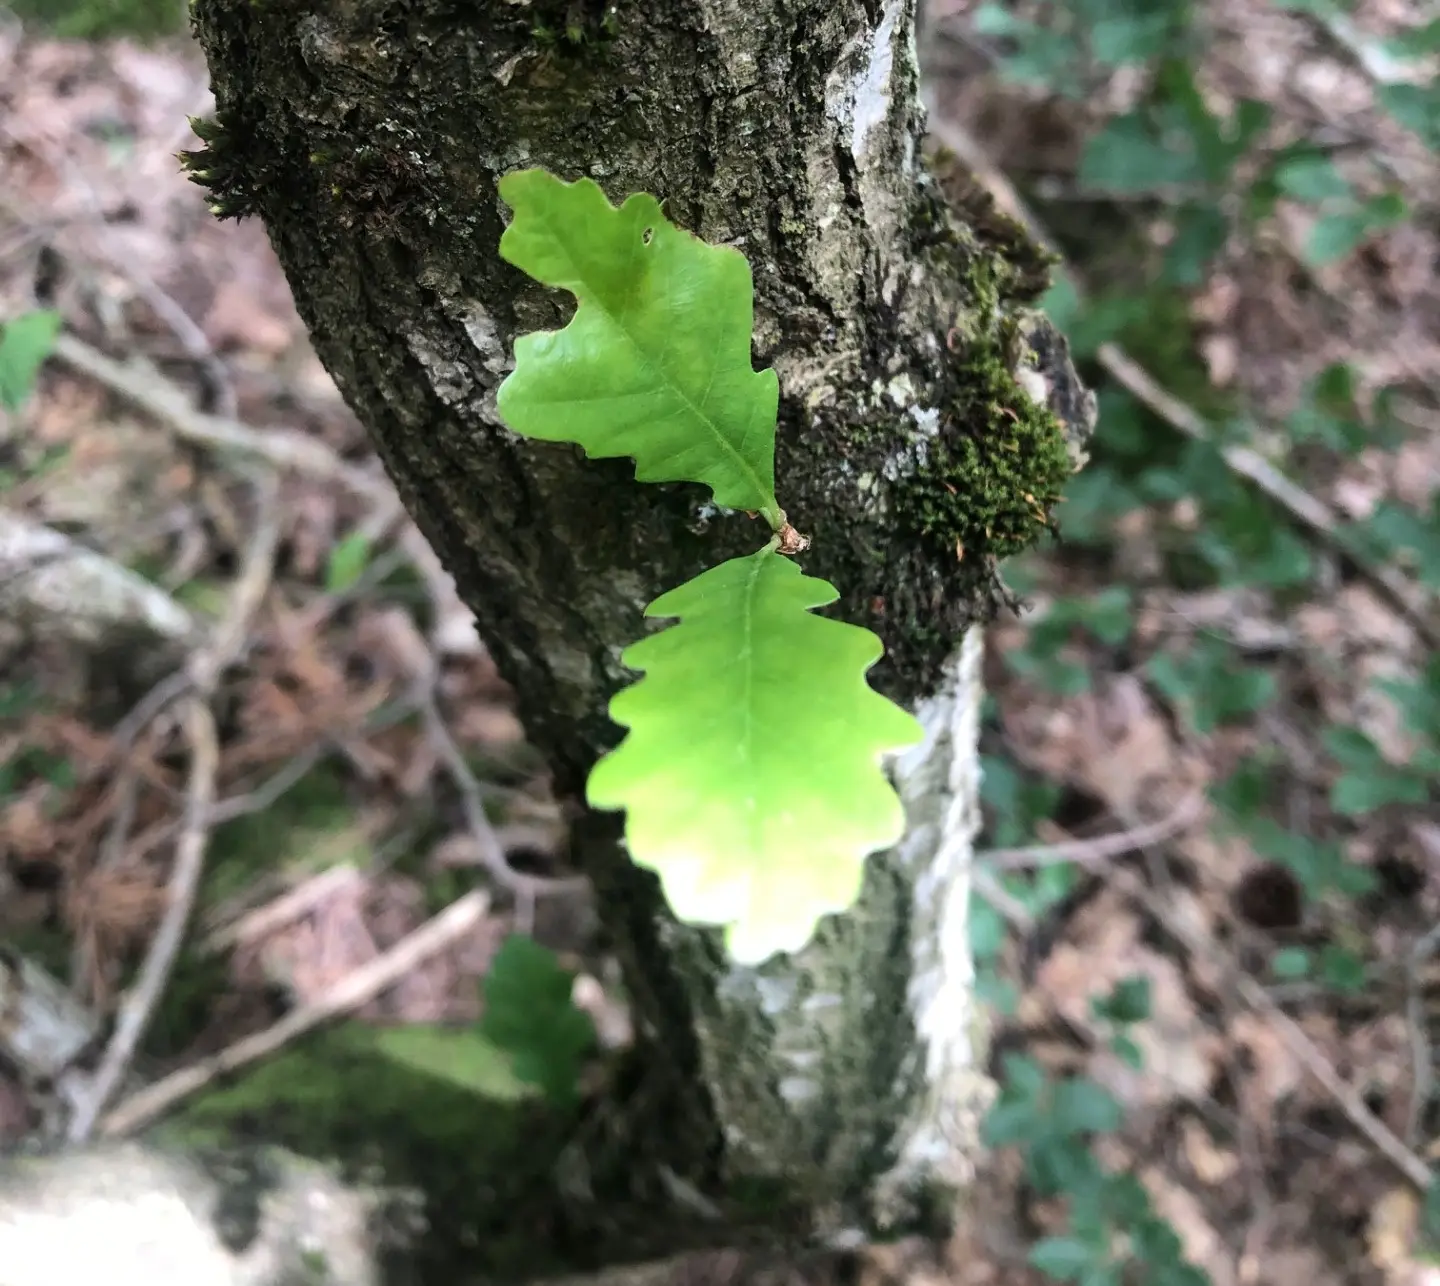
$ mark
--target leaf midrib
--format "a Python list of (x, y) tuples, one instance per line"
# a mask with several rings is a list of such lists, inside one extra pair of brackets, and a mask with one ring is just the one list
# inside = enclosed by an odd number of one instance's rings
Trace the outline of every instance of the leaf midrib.
[[(697, 407), (681, 387), (665, 377), (664, 371), (593, 289), (587, 297), (575, 292), (578, 303), (577, 310), (588, 302), (600, 310), (650, 369), (659, 375), (662, 386), (673, 390), (691, 412), (712, 434), (721, 447), (734, 461), (744, 476), (753, 484), (764, 501), (775, 503), (773, 491), (765, 486), (760, 476), (750, 465), (738, 448), (730, 443), (714, 420)], [(588, 285), (565, 238), (559, 234), (548, 213), (541, 210), (541, 218), (570, 263), (576, 280)], [(714, 371), (718, 366), (712, 367), (711, 382), (713, 386)], [(633, 266), (635, 251), (632, 246), (631, 260)]]

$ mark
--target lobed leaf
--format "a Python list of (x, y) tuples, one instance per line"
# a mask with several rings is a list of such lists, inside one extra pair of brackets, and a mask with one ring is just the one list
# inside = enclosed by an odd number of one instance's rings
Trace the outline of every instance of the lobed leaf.
[(515, 214), (500, 243), (501, 256), (542, 283), (570, 291), (578, 301), (574, 317), (563, 329), (524, 335), (515, 342), (516, 367), (499, 389), (498, 409), (513, 431), (542, 440), (576, 442), (593, 458), (632, 456), (640, 482), (691, 481), (708, 485), (718, 505), (762, 512), (777, 530), (782, 520), (774, 492), (774, 453), (778, 384), (774, 370), (755, 371), (751, 365), (752, 285), (749, 264), (739, 251), (707, 244), (669, 222), (653, 195), (632, 193), (617, 210), (589, 178), (567, 183), (540, 169), (509, 173), (498, 189)]
[(592, 807), (628, 810), (626, 837), (633, 861), (657, 871), (674, 914), (686, 921), (725, 925), (731, 957), (745, 964), (804, 946), (819, 916), (849, 908), (859, 894), (865, 855), (894, 843), (904, 831), (903, 809), (881, 766), (881, 755), (921, 740), (919, 721), (868, 687), (864, 674), (882, 653), (880, 640), (867, 630), (810, 613), (838, 596), (832, 585), (805, 575), (771, 545), (751, 556), (729, 560), (653, 601), (646, 615), (679, 617), (680, 622), (629, 646), (622, 659), (645, 676), (611, 700), (610, 716), (630, 730), (622, 743), (594, 767), (587, 788)]

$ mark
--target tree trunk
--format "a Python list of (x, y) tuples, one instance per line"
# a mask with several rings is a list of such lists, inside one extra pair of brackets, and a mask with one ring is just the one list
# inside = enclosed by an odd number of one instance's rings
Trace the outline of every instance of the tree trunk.
[(295, 0), (194, 0), (194, 22), (211, 64), (220, 128), (200, 167), (220, 214), (263, 218), (320, 356), (370, 435), (410, 511), (455, 578), (565, 800), (581, 801), (589, 767), (620, 735), (605, 715), (607, 699), (631, 679), (618, 660), (650, 600), (719, 561), (763, 545), (761, 524), (713, 511), (700, 487), (637, 485), (629, 461), (587, 461), (576, 448), (522, 440), (502, 426), (494, 405), (518, 333), (563, 324), (567, 302), (500, 260), (499, 176), (526, 165), (598, 180), (613, 202), (638, 189), (663, 197), (669, 217), (709, 241), (740, 246), (752, 264), (756, 296), (755, 363), (779, 371), (778, 493), (791, 521), (814, 542), (802, 566), (839, 588), (844, 618), (875, 629), (888, 647), (874, 685), (921, 716), (928, 738), (894, 766), (909, 831), (894, 851), (871, 857), (860, 905), (826, 922), (806, 951), (747, 970), (727, 964), (717, 932), (676, 925), (654, 878), (627, 861), (618, 816), (579, 812), (572, 855), (594, 884), (602, 923), (621, 960), (642, 1040), (612, 1128), (587, 1134), (584, 1183), (552, 1199), (601, 1205), (593, 1227), (627, 1231), (599, 1244), (597, 1261), (718, 1245), (943, 1228), (968, 1177), (987, 1088), (967, 937), (968, 863), (978, 815), (979, 628), (1003, 597), (994, 560), (1041, 533), (1059, 454), (1067, 470), (1094, 417), (1057, 336), (1025, 308), (1043, 285), (1043, 261), (993, 212), (955, 220), (922, 157), (912, 0)]

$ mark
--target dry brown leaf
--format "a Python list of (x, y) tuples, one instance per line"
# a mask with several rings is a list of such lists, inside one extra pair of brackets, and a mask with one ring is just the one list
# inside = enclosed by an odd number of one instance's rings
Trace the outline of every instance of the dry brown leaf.
[(1121, 674), (1097, 682), (1094, 690), (1064, 700), (1018, 704), (1001, 712), (1007, 735), (1026, 765), (1054, 779), (1071, 783), (1099, 796), (1118, 817), (1152, 819), (1177, 802), (1186, 791), (1175, 783), (1189, 781), (1193, 772), (1175, 742), (1168, 722), (1159, 714), (1137, 675)]
[(1199, 1181), (1209, 1186), (1217, 1186), (1229, 1182), (1239, 1171), (1239, 1158), (1232, 1149), (1219, 1147), (1201, 1122), (1192, 1117), (1186, 1117), (1181, 1124), (1181, 1146), (1187, 1161)]
[(1234, 1014), (1228, 1033), (1234, 1045), (1245, 1052), (1243, 1070), (1239, 1072), (1241, 1110), (1262, 1136), (1268, 1139), (1279, 1106), (1298, 1090), (1304, 1079), (1303, 1068), (1286, 1043), (1262, 1016), (1248, 1011)]
[(1091, 1060), (1090, 1073), (1132, 1110), (1157, 1108), (1177, 1097), (1194, 1098), (1206, 1093), (1213, 1077), (1218, 1042), (1194, 1008), (1178, 966), (1139, 940), (1140, 926), (1134, 912), (1109, 890), (1095, 899), (1073, 924), (1069, 940), (1056, 945), (1037, 972), (1034, 988), (1069, 1022), (1081, 1030), (1105, 1034), (1090, 1015), (1090, 1001), (1106, 996), (1120, 981), (1137, 976), (1149, 981), (1152, 1014), (1126, 1030), (1142, 1053), (1142, 1070), (1136, 1071), (1102, 1045)]
[(1179, 1237), (1187, 1260), (1208, 1272), (1212, 1286), (1237, 1286), (1237, 1270), (1235, 1258), (1207, 1216), (1199, 1199), (1157, 1168), (1149, 1167), (1142, 1172), (1141, 1179), (1149, 1193), (1157, 1213), (1169, 1223)]

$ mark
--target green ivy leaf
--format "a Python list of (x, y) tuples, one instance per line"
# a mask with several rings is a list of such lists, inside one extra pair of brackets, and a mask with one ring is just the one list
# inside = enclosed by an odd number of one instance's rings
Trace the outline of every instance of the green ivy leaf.
[(1066, 1077), (1055, 1084), (1051, 1104), (1052, 1128), (1056, 1133), (1068, 1136), (1085, 1133), (1110, 1133), (1119, 1128), (1123, 1115), (1120, 1105), (1104, 1087), (1086, 1077)]
[(41, 365), (52, 349), (61, 324), (60, 313), (50, 310), (39, 310), (25, 313), (6, 322), (0, 332), (0, 406), (15, 412), (30, 395)]
[(1393, 804), (1420, 805), (1429, 801), (1430, 785), (1424, 777), (1411, 774), (1398, 767), (1388, 767), (1370, 772), (1347, 772), (1338, 777), (1332, 786), (1331, 803), (1338, 813), (1348, 816), (1358, 816), (1368, 814)]
[(478, 1033), (509, 1055), (514, 1074), (519, 1083), (538, 1086), (550, 1101), (564, 1105), (576, 1099), (579, 1070), (596, 1043), (592, 1019), (572, 1003), (573, 975), (562, 967), (554, 953), (528, 937), (512, 933), (497, 952), (483, 983), (485, 1006)]
[(634, 457), (638, 481), (694, 481), (710, 487), (719, 506), (762, 512), (776, 529), (782, 520), (774, 492), (774, 451), (779, 382), (774, 371), (751, 368), (752, 284), (748, 262), (738, 250), (708, 245), (669, 222), (655, 197), (635, 192), (617, 210), (591, 179), (564, 182), (541, 169), (511, 172), (500, 181), (500, 195), (516, 212), (500, 243), (501, 256), (541, 282), (573, 292), (579, 305), (565, 328), (525, 335), (515, 341), (516, 367), (499, 388), (498, 409), (512, 430), (533, 438), (578, 443), (591, 458)]
[(1297, 442), (1318, 441), (1336, 451), (1354, 455), (1367, 445), (1373, 445), (1373, 436), (1361, 420), (1356, 401), (1354, 370), (1348, 363), (1331, 363), (1307, 384), (1299, 407), (1287, 418), (1286, 427)]
[(1423, 26), (1406, 30), (1383, 44), (1384, 51), (1393, 58), (1409, 60), (1422, 58), (1440, 52), (1440, 17)]
[(1182, 657), (1163, 652), (1150, 658), (1145, 667), (1146, 673), (1161, 691), (1188, 710), (1192, 724), (1202, 734), (1214, 731), (1216, 727), (1236, 720), (1268, 704), (1276, 694), (1276, 680), (1269, 671), (1246, 665), (1238, 659), (1233, 648), (1212, 637), (1202, 637)]
[(917, 719), (870, 689), (864, 675), (881, 654), (881, 641), (868, 630), (810, 613), (839, 596), (827, 582), (807, 577), (771, 545), (748, 557), (729, 560), (655, 600), (645, 614), (680, 618), (680, 623), (631, 645), (621, 659), (645, 676), (611, 700), (610, 714), (630, 732), (591, 772), (587, 793), (592, 807), (627, 810), (626, 839), (633, 860), (659, 873), (667, 900), (680, 920), (727, 925), (727, 945), (734, 959), (749, 963), (805, 945), (820, 915), (849, 908), (859, 894), (864, 856), (895, 842), (904, 831), (903, 807), (881, 768), (881, 754), (917, 744), (923, 734)]
[(1405, 505), (1389, 500), (1383, 501), (1360, 526), (1365, 537), (1379, 543), (1390, 556), (1398, 551), (1417, 564), (1416, 570), (1421, 581), (1430, 588), (1440, 588), (1440, 496), (1436, 496), (1429, 514), (1421, 513)]
[(1128, 1066), (1137, 1071), (1143, 1070), (1144, 1062), (1143, 1052), (1134, 1040), (1122, 1032), (1111, 1037), (1109, 1044), (1110, 1050)]
[(1116, 67), (1143, 63), (1164, 53), (1172, 38), (1177, 16), (1162, 7), (1158, 12), (1148, 13), (1129, 11), (1113, 17), (1102, 18), (1094, 22), (1089, 31), (1091, 49), (1097, 62)]
[(1245, 829), (1257, 854), (1284, 867), (1292, 873), (1300, 883), (1307, 898), (1317, 901), (1331, 891), (1346, 896), (1360, 896), (1374, 889), (1375, 878), (1372, 871), (1348, 860), (1340, 844), (1332, 840), (1319, 840), (1293, 832), (1267, 816), (1251, 819)]
[(1082, 188), (1092, 192), (1120, 195), (1146, 193), (1197, 182), (1204, 177), (1203, 165), (1195, 154), (1193, 139), (1182, 136), (1179, 140), (1166, 137), (1144, 112), (1137, 111), (1113, 118), (1085, 142), (1076, 176)]

